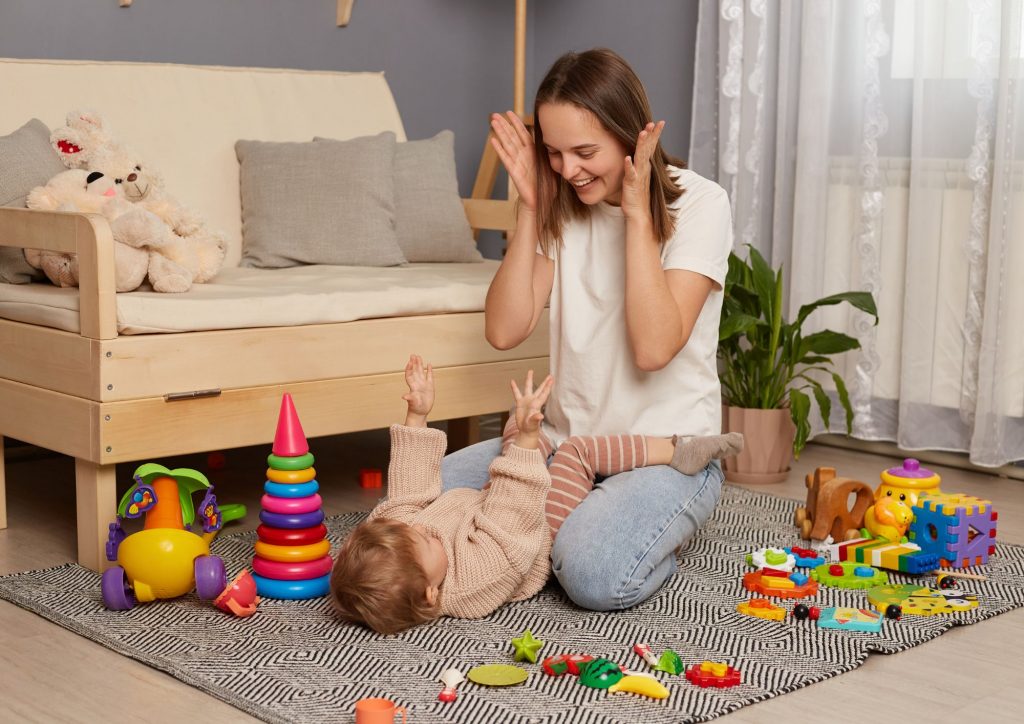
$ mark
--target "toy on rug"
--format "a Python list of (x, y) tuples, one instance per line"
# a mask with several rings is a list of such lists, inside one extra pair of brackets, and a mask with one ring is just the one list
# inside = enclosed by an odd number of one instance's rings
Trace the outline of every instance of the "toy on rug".
[(683, 672), (684, 667), (681, 658), (676, 652), (671, 649), (666, 649), (662, 654), (657, 664), (653, 669), (673, 675), (678, 675)]
[(906, 573), (919, 574), (931, 572), (939, 563), (940, 559), (938, 555), (924, 553), (919, 546), (913, 543), (893, 543), (884, 539), (862, 538), (838, 543), (829, 547), (830, 559), (834, 562), (849, 561)]
[(653, 677), (646, 675), (633, 675), (625, 675), (607, 689), (611, 693), (630, 693), (655, 699), (663, 699), (669, 697), (669, 691), (663, 684)]
[(959, 579), (982, 581), (987, 581), (989, 577), (981, 575), (969, 574), (958, 572), (949, 572), (931, 571), (931, 573), (938, 574), (936, 580), (936, 585), (939, 589), (943, 590), (956, 588), (959, 584)]
[(813, 568), (826, 562), (825, 557), (817, 551), (812, 549), (794, 546), (783, 549), (788, 553), (793, 555), (797, 567), (808, 568)]
[(563, 654), (548, 657), (542, 661), (542, 669), (545, 674), (556, 677), (568, 673), (574, 676), (579, 676), (581, 672), (581, 667), (588, 662), (593, 661), (594, 657), (586, 655)]
[(703, 688), (711, 687), (724, 688), (735, 686), (741, 683), (741, 672), (724, 663), (707, 661), (692, 665), (686, 670), (686, 678), (692, 683)]
[[(225, 522), (244, 517), (246, 508), (240, 505), (218, 506), (210, 483), (201, 472), (185, 468), (170, 470), (153, 462), (137, 467), (133, 476), (135, 483), (119, 501), (116, 521), (111, 524), (106, 550), (107, 559), (119, 563), (103, 573), (101, 580), (102, 598), (108, 609), (129, 610), (137, 603), (178, 597), (195, 588), (199, 598), (213, 600), (226, 589), (225, 567), (220, 557), (210, 555), (209, 543)], [(191, 496), (198, 491), (206, 491), (198, 509), (203, 535), (192, 532), (191, 526), (197, 519)], [(144, 517), (144, 529), (129, 535), (121, 528), (121, 520)]]
[(824, 564), (812, 570), (811, 575), (813, 579), (823, 585), (848, 589), (864, 589), (888, 583), (889, 578), (887, 573), (866, 565), (849, 562)]
[(257, 593), (256, 584), (249, 570), (243, 570), (235, 578), (214, 601), (214, 605), (224, 611), (241, 618), (249, 617), (255, 613), (260, 599)]
[(440, 680), (444, 685), (444, 687), (437, 697), (440, 702), (447, 703), (454, 702), (457, 698), (457, 694), (456, 687), (466, 680), (461, 671), (455, 668), (451, 668), (442, 673)]
[(468, 673), (468, 680), (483, 686), (507, 686), (519, 684), (528, 679), (528, 672), (521, 667), (504, 664), (488, 664), (474, 667)]
[(264, 484), (265, 493), (261, 500), (260, 525), (257, 530), (258, 540), (255, 544), (252, 566), (259, 595), (267, 598), (293, 600), (311, 599), (326, 595), (329, 589), (330, 572), (333, 565), (324, 519), (314, 461), (290, 394), (285, 393), (282, 399), (272, 453), (268, 458), (267, 480)]
[(799, 621), (803, 621), (809, 619), (815, 621), (819, 620), (821, 611), (820, 607), (812, 606), (808, 606), (804, 604), (798, 604), (794, 606), (792, 613), (793, 617)]
[(816, 595), (819, 585), (814, 581), (808, 580), (807, 576), (801, 573), (795, 573), (787, 574), (783, 571), (774, 571), (770, 569), (763, 569), (759, 571), (744, 574), (742, 584), (746, 590), (766, 596), (782, 598), (801, 598)]
[(990, 501), (966, 495), (929, 494), (921, 497), (913, 507), (914, 519), (910, 527), (909, 538), (925, 552), (939, 557), (939, 566), (947, 568), (970, 567), (987, 563), (988, 557), (994, 553), (998, 515)]
[(620, 666), (611, 660), (604, 658), (597, 658), (579, 666), (580, 673), (579, 683), (587, 688), (607, 689), (623, 678), (624, 674)]
[[(805, 507), (797, 507), (794, 521), (804, 539), (813, 540), (823, 540), (830, 535), (835, 542), (858, 537), (866, 511), (873, 501), (873, 493), (868, 485), (860, 481), (836, 477), (836, 468), (820, 467), (805, 477), (805, 485), (808, 490)], [(856, 495), (853, 509), (849, 508), (850, 495)]]
[(785, 550), (780, 548), (761, 548), (746, 556), (746, 563), (759, 569), (764, 569), (768, 568), (789, 573), (793, 571), (796, 566), (796, 560), (794, 556), (790, 554)]
[(883, 538), (892, 542), (901, 542), (915, 514), (912, 510), (922, 495), (939, 493), (940, 477), (930, 470), (921, 467), (918, 459), (906, 458), (901, 467), (894, 467), (880, 473), (881, 482), (874, 494), (874, 503), (865, 513), (864, 526), (868, 532), (864, 537)]
[(737, 604), (736, 609), (739, 613), (748, 616), (770, 620), (780, 621), (784, 620), (786, 613), (785, 609), (775, 605), (767, 599), (761, 598), (755, 598)]
[[(144, 281), (149, 267), (149, 249), (169, 244), (170, 232), (160, 219), (147, 210), (133, 206), (124, 199), (121, 191), (110, 177), (98, 172), (81, 169), (62, 172), (54, 176), (44, 185), (35, 188), (29, 193), (26, 204), (28, 208), (37, 210), (101, 214), (109, 222), (114, 243), (115, 289), (119, 292), (133, 291)], [(25, 249), (25, 257), (29, 264), (43, 271), (53, 284), (63, 287), (77, 287), (79, 283), (79, 270), (77, 254), (50, 250)]]
[(532, 663), (536, 663), (539, 650), (543, 647), (544, 642), (535, 638), (528, 628), (520, 637), (511, 639), (511, 642), (514, 649), (514, 661), (522, 661), (526, 660)]
[(976, 595), (966, 593), (957, 589), (937, 590), (915, 584), (896, 584), (876, 587), (868, 590), (868, 599), (871, 605), (880, 611), (887, 611), (890, 606), (898, 606), (904, 614), (927, 616), (939, 614), (963, 612), (977, 608), (978, 600)]
[(355, 724), (394, 724), (396, 714), (401, 714), (401, 720), (403, 724), (407, 723), (407, 711), (405, 707), (399, 706), (387, 699), (381, 698), (364, 698), (355, 703)]
[(658, 667), (659, 662), (659, 658), (655, 656), (650, 646), (645, 643), (638, 643), (633, 645), (633, 651), (639, 656), (652, 668)]
[(833, 608), (821, 608), (818, 626), (822, 628), (877, 633), (881, 631), (882, 625), (882, 615), (872, 610), (843, 607)]
[(112, 136), (104, 120), (95, 112), (76, 110), (67, 115), (65, 126), (55, 129), (51, 135), (51, 142), (67, 168), (98, 171), (110, 177), (122, 188), (125, 199), (132, 204), (151, 212), (165, 224), (169, 232), (166, 244), (150, 249), (148, 275), (154, 290), (161, 292), (185, 292), (195, 283), (207, 282), (215, 276), (223, 264), (226, 248), (224, 238), (207, 229), (202, 219), (194, 212), (182, 206), (165, 191), (162, 179), (155, 169)]

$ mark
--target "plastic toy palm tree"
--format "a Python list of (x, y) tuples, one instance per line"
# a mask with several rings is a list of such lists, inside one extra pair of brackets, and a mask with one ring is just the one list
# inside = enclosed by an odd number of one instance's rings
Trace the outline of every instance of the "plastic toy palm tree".
[[(118, 505), (116, 521), (111, 524), (106, 558), (119, 564), (104, 572), (101, 583), (103, 599), (108, 608), (121, 611), (131, 608), (136, 603), (181, 596), (195, 587), (200, 598), (213, 599), (226, 588), (225, 566), (220, 558), (209, 554), (209, 543), (225, 521), (245, 516), (245, 506), (232, 505), (221, 508), (217, 505), (212, 486), (203, 474), (193, 469), (182, 468), (171, 470), (159, 464), (148, 463), (137, 468), (133, 476), (135, 483), (124, 495)], [(128, 536), (121, 527), (121, 520), (145, 516), (143, 530)], [(191, 531), (197, 515), (191, 496), (205, 490), (199, 510), (202, 533)]]

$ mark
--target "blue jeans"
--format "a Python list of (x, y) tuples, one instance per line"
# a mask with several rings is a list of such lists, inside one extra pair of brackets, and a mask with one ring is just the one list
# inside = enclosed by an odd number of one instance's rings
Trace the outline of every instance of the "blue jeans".
[[(554, 542), (551, 555), (553, 572), (570, 599), (583, 608), (599, 611), (618, 610), (635, 606), (653, 595), (676, 570), (675, 551), (689, 541), (712, 513), (721, 493), (723, 474), (716, 460), (692, 477), (662, 465), (641, 468), (603, 479), (564, 522)], [(501, 438), (481, 442), (446, 456), (442, 462), (443, 490), (461, 487), (481, 488), (487, 483), (489, 463), (501, 452)]]

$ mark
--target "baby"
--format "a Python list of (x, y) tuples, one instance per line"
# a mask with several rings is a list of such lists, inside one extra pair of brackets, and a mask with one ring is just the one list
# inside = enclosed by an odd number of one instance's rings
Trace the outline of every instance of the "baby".
[(530, 371), (523, 391), (512, 381), (517, 430), (513, 442), (490, 466), (490, 481), (486, 490), (460, 488), (441, 494), (440, 464), (448, 443), (443, 431), (427, 427), (426, 420), (434, 401), (433, 369), (414, 354), (406, 365), (405, 378), (410, 391), (402, 397), (409, 404), (405, 424), (391, 426), (391, 460), (388, 473), (388, 495), (350, 535), (339, 552), (331, 577), (331, 595), (339, 615), (345, 620), (365, 624), (379, 633), (389, 634), (444, 616), (474, 619), (489, 614), (505, 602), (529, 598), (543, 588), (550, 572), (551, 535), (545, 517), (545, 503), (551, 480), (539, 445), (541, 410), (554, 383), (550, 375), (535, 389)]
[[(742, 448), (742, 436), (736, 435), (670, 439), (637, 435), (571, 436), (554, 450), (540, 427), (543, 406), (554, 383), (550, 375), (535, 390), (532, 371), (528, 374), (524, 392), (512, 381), (515, 408), (505, 431), (502, 453), (490, 466), (490, 480), (483, 490), (456, 488), (441, 494), (440, 463), (447, 447), (444, 433), (425, 424), (434, 401), (433, 369), (414, 354), (405, 368), (408, 410), (405, 425), (391, 427), (392, 450), (388, 478), (388, 497), (370, 513), (368, 520), (354, 529), (340, 551), (331, 576), (331, 593), (339, 616), (388, 635), (444, 615), (462, 618), (482, 618), (506, 602), (526, 599), (540, 591), (550, 574), (550, 545), (564, 519), (592, 489), (597, 475), (612, 475), (646, 465), (668, 465), (690, 475), (704, 468), (712, 459), (734, 454)], [(551, 454), (550, 473), (545, 463)]]

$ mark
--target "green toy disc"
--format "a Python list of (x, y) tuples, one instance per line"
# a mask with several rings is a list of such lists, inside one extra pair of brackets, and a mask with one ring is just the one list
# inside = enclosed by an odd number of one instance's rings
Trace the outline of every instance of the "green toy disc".
[(501, 664), (492, 664), (476, 666), (468, 672), (468, 678), (475, 683), (486, 686), (506, 686), (519, 684), (527, 679), (528, 675), (526, 670), (516, 666)]
[(283, 457), (272, 454), (268, 455), (267, 461), (270, 468), (281, 471), (295, 471), (313, 467), (314, 463), (314, 457), (311, 452), (295, 457)]

